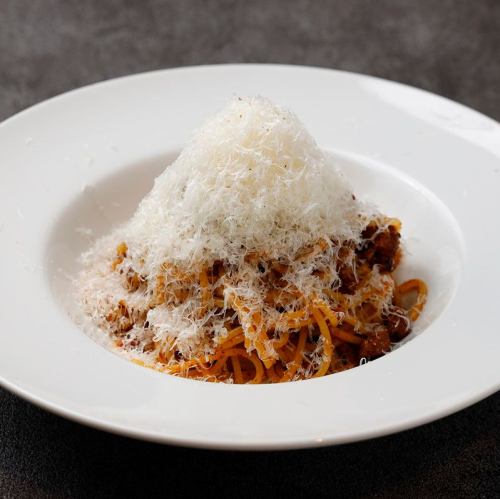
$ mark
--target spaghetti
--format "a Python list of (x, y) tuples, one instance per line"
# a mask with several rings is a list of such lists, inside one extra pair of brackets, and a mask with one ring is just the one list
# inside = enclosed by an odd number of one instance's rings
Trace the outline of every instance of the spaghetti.
[[(147, 304), (142, 311), (131, 308), (124, 299), (106, 316), (106, 328), (111, 331), (117, 346), (147, 353), (151, 360), (144, 365), (170, 374), (209, 381), (244, 383), (276, 383), (318, 377), (352, 368), (362, 361), (374, 359), (390, 351), (392, 344), (402, 340), (411, 330), (413, 322), (417, 320), (426, 302), (427, 288), (423, 281), (414, 278), (397, 286), (392, 274), (400, 260), (400, 221), (392, 219), (371, 221), (364, 230), (362, 242), (355, 246), (349, 243), (335, 248), (335, 241), (322, 240), (298, 252), (296, 261), (308, 261), (310, 276), (318, 283), (325, 283), (321, 293), (304, 294), (293, 286), (293, 276), (289, 275), (293, 263), (253, 254), (247, 257), (244, 265), (253, 267), (260, 276), (261, 300), (249, 299), (241, 291), (242, 284), (239, 280), (239, 269), (218, 260), (193, 272), (166, 263), (162, 266), (165, 273), (157, 278)], [(158, 340), (148, 334), (147, 311), (160, 307), (178, 307), (194, 295), (198, 300), (197, 316), (205, 318), (205, 343), (199, 346), (199, 351), (183, 352), (177, 348), (177, 340), (169, 336)], [(127, 245), (123, 242), (118, 245), (115, 258), (110, 263), (111, 270), (123, 276), (123, 286), (131, 295), (148, 287), (147, 276), (140, 276), (129, 266)], [(321, 269), (314, 265), (319, 262), (324, 263), (324, 254), (337, 256), (330, 267), (337, 275), (333, 280), (327, 276), (323, 264)], [(140, 328), (146, 341), (123, 342), (134, 328)], [(222, 320), (225, 328), (217, 334), (211, 325)]]

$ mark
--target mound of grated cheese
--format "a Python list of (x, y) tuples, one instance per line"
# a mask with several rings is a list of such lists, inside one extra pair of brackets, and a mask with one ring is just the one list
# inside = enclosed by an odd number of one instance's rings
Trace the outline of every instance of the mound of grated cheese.
[(153, 190), (142, 202), (127, 228), (128, 237), (133, 239), (133, 247), (146, 252), (150, 271), (167, 259), (171, 261), (186, 262), (215, 259), (227, 259), (235, 263), (240, 260), (242, 247), (249, 251), (259, 251), (276, 256), (290, 255), (306, 243), (325, 235), (335, 235), (341, 239), (356, 238), (359, 234), (359, 204), (352, 197), (352, 192), (348, 184), (293, 113), (259, 97), (233, 99), (224, 110), (211, 119), (196, 133), (175, 162), (156, 179)]
[[(293, 113), (261, 97), (235, 98), (220, 112), (206, 122), (193, 136), (179, 156), (155, 181), (153, 189), (143, 200), (131, 220), (95, 244), (83, 257), (85, 268), (78, 280), (77, 286), (80, 300), (86, 313), (102, 328), (107, 311), (122, 298), (133, 308), (140, 309), (144, 304), (146, 292), (126, 293), (116, 273), (111, 272), (109, 265), (119, 243), (125, 241), (128, 247), (127, 261), (153, 286), (165, 262), (171, 262), (180, 267), (195, 268), (202, 262), (226, 261), (240, 269), (232, 291), (265, 310), (258, 274), (245, 263), (245, 256), (251, 253), (292, 260), (300, 249), (321, 239), (357, 242), (366, 223), (367, 208), (355, 199), (347, 181)], [(204, 340), (209, 322), (212, 334), (225, 334), (224, 324), (213, 317), (199, 317), (199, 299), (195, 294), (180, 306), (168, 308), (158, 307), (148, 312), (148, 334), (153, 334), (154, 341), (163, 341), (168, 335), (177, 338), (177, 348), (186, 353), (203, 351), (209, 352), (212, 347)], [(298, 262), (289, 274), (290, 282), (304, 293), (319, 292), (317, 281), (311, 275), (312, 266), (331, 265), (332, 249), (323, 256), (323, 261)], [(134, 327), (129, 336), (140, 345), (146, 341), (144, 329)], [(329, 268), (334, 283), (337, 269)], [(268, 310), (269, 316), (276, 315), (276, 310)]]

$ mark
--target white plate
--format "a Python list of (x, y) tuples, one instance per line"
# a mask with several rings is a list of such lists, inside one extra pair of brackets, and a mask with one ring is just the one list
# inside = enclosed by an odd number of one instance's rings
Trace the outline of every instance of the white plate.
[[(62, 95), (23, 112), (0, 125), (0, 233), (1, 275), (0, 382), (9, 390), (53, 412), (105, 430), (155, 441), (216, 448), (271, 449), (326, 445), (374, 437), (419, 425), (456, 411), (494, 392), (500, 385), (498, 317), (500, 178), (500, 127), (496, 122), (456, 103), (416, 89), (370, 77), (329, 70), (284, 66), (226, 65), (160, 71), (105, 82)], [(91, 227), (97, 236), (108, 231), (112, 225), (128, 217), (157, 174), (181, 148), (191, 130), (219, 108), (233, 95), (261, 94), (296, 111), (322, 147), (332, 151), (345, 170), (359, 196), (375, 200), (384, 212), (402, 218), (408, 254), (402, 273), (423, 277), (430, 285), (429, 304), (412, 340), (386, 357), (350, 371), (319, 379), (279, 385), (233, 386), (180, 379), (141, 368), (105, 350), (82, 333), (68, 317), (67, 283), (64, 274), (76, 271), (75, 258), (90, 242), (78, 227)]]

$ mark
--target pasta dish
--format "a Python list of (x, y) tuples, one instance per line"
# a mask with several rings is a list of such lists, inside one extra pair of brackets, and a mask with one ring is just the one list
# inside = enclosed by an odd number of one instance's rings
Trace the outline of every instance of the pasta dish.
[(130, 221), (97, 242), (83, 257), (84, 269), (78, 277), (75, 289), (90, 333), (135, 362), (169, 374), (201, 380), (241, 384), (272, 383), (309, 379), (343, 371), (384, 355), (408, 335), (424, 307), (427, 295), (426, 283), (416, 278), (397, 284), (393, 273), (404, 256), (400, 243), (402, 222), (357, 199), (344, 177), (292, 113), (261, 98), (237, 98), (196, 133), (176, 161), (165, 170)]

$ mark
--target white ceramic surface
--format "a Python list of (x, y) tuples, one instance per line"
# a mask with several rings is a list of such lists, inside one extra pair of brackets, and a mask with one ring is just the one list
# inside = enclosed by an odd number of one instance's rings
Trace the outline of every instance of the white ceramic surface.
[[(333, 444), (378, 436), (422, 424), (465, 407), (497, 390), (500, 385), (499, 340), (497, 315), (500, 242), (498, 218), (500, 211), (500, 127), (495, 121), (449, 100), (406, 86), (361, 75), (314, 68), (267, 65), (224, 65), (168, 70), (117, 79), (77, 90), (37, 105), (0, 124), (0, 244), (3, 266), (0, 284), (0, 383), (6, 388), (51, 411), (95, 427), (148, 440), (216, 448), (263, 449), (292, 448)], [(358, 196), (376, 202), (382, 211), (402, 219), (407, 253), (400, 275), (424, 277), (430, 288), (429, 303), (409, 342), (387, 356), (353, 370), (319, 379), (279, 385), (241, 386), (205, 383), (171, 377), (134, 365), (99, 346), (79, 330), (67, 315), (74, 305), (68, 299), (68, 276), (77, 270), (75, 259), (90, 243), (87, 227), (98, 237), (129, 216), (158, 173), (173, 159), (192, 130), (234, 95), (261, 94), (296, 111), (323, 148), (329, 150), (350, 179)]]

